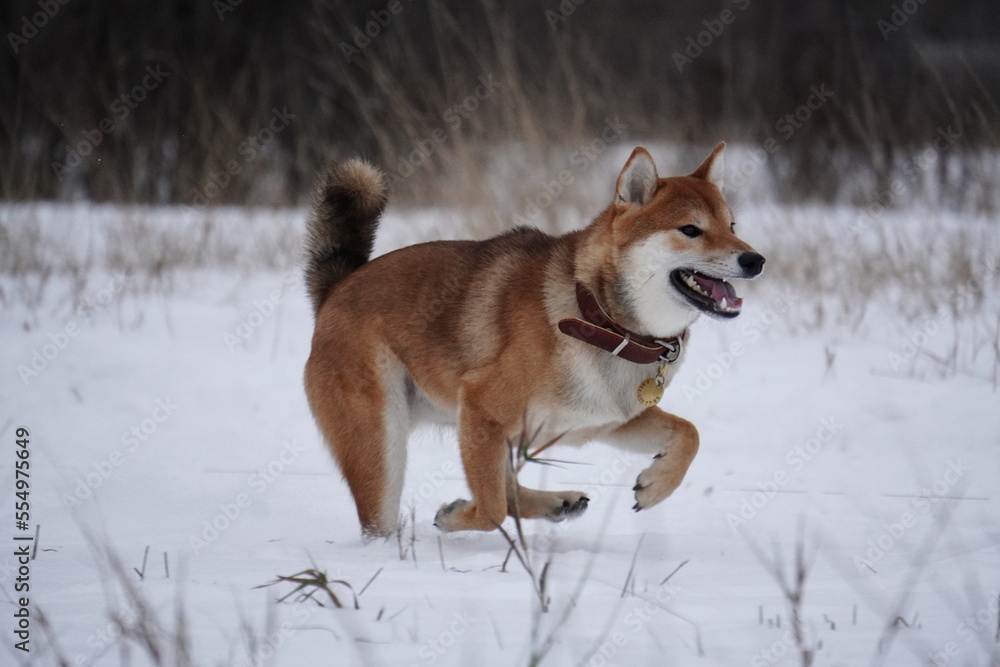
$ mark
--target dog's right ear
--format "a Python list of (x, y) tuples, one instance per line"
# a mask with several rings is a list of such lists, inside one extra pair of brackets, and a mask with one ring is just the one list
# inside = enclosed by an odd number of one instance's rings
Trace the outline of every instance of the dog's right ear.
[(648, 151), (642, 146), (635, 148), (619, 176), (616, 187), (615, 204), (627, 206), (643, 205), (649, 202), (655, 193), (658, 180), (658, 174), (652, 158)]

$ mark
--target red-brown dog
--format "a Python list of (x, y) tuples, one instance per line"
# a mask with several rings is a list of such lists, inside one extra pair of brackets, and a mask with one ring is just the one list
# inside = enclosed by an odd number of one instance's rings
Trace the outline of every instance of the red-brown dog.
[(720, 191), (724, 143), (690, 176), (660, 178), (649, 152), (636, 147), (618, 178), (611, 204), (586, 228), (557, 237), (521, 227), (486, 241), (430, 242), (407, 247), (369, 261), (377, 225), (388, 194), (383, 174), (363, 161), (352, 160), (333, 166), (322, 180), (309, 224), (307, 282), (317, 317), (312, 352), (306, 366), (305, 384), (312, 411), (352, 491), (364, 533), (387, 536), (396, 529), (404, 476), (408, 433), (416, 423), (427, 420), (455, 424), (472, 501), (458, 500), (440, 508), (435, 521), (442, 530), (491, 530), (516, 510), (522, 518), (566, 519), (584, 512), (589, 499), (577, 491), (540, 491), (519, 486), (509, 463), (510, 446), (527, 422), (543, 443), (557, 437), (568, 446), (596, 440), (654, 455), (653, 463), (637, 476), (635, 510), (658, 504), (679, 486), (699, 446), (695, 426), (656, 407), (664, 385), (675, 375), (691, 325), (702, 312), (727, 319), (739, 315), (741, 303), (727, 279), (757, 277), (765, 259), (734, 234), (734, 218)]

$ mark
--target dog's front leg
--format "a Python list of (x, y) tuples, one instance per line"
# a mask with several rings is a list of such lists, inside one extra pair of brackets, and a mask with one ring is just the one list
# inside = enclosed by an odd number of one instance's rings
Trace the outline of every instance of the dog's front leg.
[(665, 412), (657, 407), (651, 407), (615, 430), (606, 439), (610, 444), (631, 450), (655, 454), (654, 463), (640, 473), (634, 488), (636, 503), (633, 508), (637, 511), (653, 506), (672, 494), (680, 484), (698, 450), (699, 440), (697, 429), (690, 422)]
[(468, 484), (473, 497), (472, 502), (460, 499), (440, 507), (434, 522), (442, 531), (475, 530), (491, 531), (503, 522), (507, 514), (507, 478), (509, 466), (509, 449), (507, 438), (511, 427), (500, 422), (487, 411), (479, 408), (471, 401), (463, 399), (460, 411), (459, 426), (459, 442), (462, 460)]

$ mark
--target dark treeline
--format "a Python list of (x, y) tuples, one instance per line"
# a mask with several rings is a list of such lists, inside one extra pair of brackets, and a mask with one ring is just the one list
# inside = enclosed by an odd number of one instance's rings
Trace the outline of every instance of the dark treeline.
[[(528, 158), (550, 146), (593, 138), (610, 115), (627, 118), (629, 136), (709, 144), (721, 138), (765, 144), (770, 138), (788, 147), (771, 167), (786, 172), (787, 195), (832, 198), (836, 193), (831, 167), (846, 156), (884, 188), (900, 155), (923, 149), (950, 129), (959, 147), (996, 149), (1000, 82), (1000, 4), (993, 0), (873, 2), (866, 0), (815, 3), (798, 0), (724, 0), (714, 3), (643, 0), (622, 3), (545, 0), (528, 2), (417, 0), (279, 2), (260, 0), (143, 1), (34, 0), (3, 3), (0, 14), (4, 37), (0, 66), (0, 198), (14, 199), (87, 197), (96, 201), (283, 204), (301, 202), (319, 166), (331, 156), (360, 152), (402, 174), (419, 161), (423, 172), (440, 175), (483, 168), (488, 148), (516, 145)], [(801, 132), (793, 113), (823, 89), (821, 106)], [(411, 202), (436, 193), (419, 177), (397, 189)]]

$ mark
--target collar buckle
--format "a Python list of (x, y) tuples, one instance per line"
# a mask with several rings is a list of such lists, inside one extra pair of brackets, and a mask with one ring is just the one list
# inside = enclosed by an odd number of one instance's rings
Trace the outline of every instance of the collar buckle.
[(682, 341), (681, 337), (677, 337), (669, 341), (657, 339), (654, 342), (663, 347), (665, 351), (659, 358), (659, 360), (665, 363), (675, 363), (681, 354), (682, 348)]

